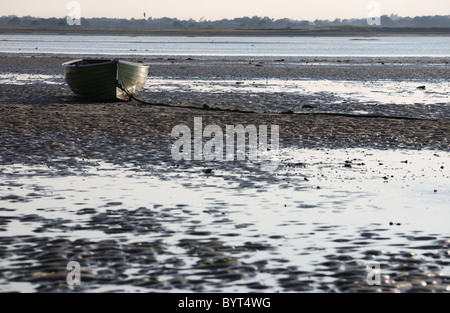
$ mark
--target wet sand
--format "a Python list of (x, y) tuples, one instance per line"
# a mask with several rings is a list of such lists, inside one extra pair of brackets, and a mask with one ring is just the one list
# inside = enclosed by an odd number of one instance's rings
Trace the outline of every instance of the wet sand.
[[(449, 116), (434, 119), (411, 115), (412, 119), (373, 117), (317, 114), (304, 103), (305, 108), (297, 114), (278, 114), (266, 113), (244, 114), (224, 112), (211, 112), (200, 110), (146, 106), (135, 103), (92, 103), (75, 97), (63, 80), (61, 64), (68, 60), (57, 58), (36, 58), (2, 57), (0, 72), (25, 75), (56, 75), (51, 84), (45, 82), (45, 78), (32, 84), (2, 84), (0, 101), (2, 113), (1, 122), (3, 133), (43, 134), (82, 138), (99, 136), (109, 140), (132, 140), (136, 142), (152, 142), (162, 152), (170, 141), (171, 128), (183, 122), (192, 128), (194, 116), (202, 117), (205, 125), (213, 123), (223, 127), (227, 124), (280, 125), (280, 137), (287, 146), (312, 147), (363, 147), (431, 149), (448, 150)], [(144, 61), (150, 64), (152, 76), (178, 78), (201, 78), (227, 77), (231, 79), (266, 77), (270, 73), (270, 78), (287, 78), (291, 77), (337, 79), (363, 79), (368, 76), (399, 80), (423, 77), (421, 81), (450, 78), (450, 68), (444, 59), (409, 59), (410, 64), (399, 68), (392, 66), (374, 66), (373, 62), (357, 58), (350, 65), (342, 67), (341, 62), (334, 61), (330, 66), (293, 67), (242, 67), (242, 61), (209, 60), (193, 61), (188, 66), (184, 60), (170, 61), (157, 59)], [(169, 92), (157, 92), (145, 89), (138, 97), (160, 104), (197, 106), (201, 109), (205, 104), (212, 107), (235, 108), (251, 111), (258, 107), (258, 102), (250, 104), (239, 94), (230, 93), (218, 94), (173, 91)], [(39, 135), (32, 144), (43, 144), (46, 140)], [(281, 112), (290, 113), (288, 107)], [(71, 142), (70, 138), (64, 138), (65, 142)], [(400, 60), (391, 60), (394, 64)], [(107, 144), (101, 148), (108, 149)]]
[[(282, 221), (279, 235), (258, 228), (258, 223), (233, 223), (233, 218), (241, 222), (246, 219), (233, 215), (236, 209), (229, 205), (237, 194), (244, 193), (239, 202), (248, 203), (261, 192), (270, 200), (272, 187), (297, 191), (305, 187), (305, 192), (327, 196), (327, 187), (314, 180), (326, 165), (337, 171), (353, 170), (361, 182), (374, 180), (372, 173), (390, 159), (381, 160), (370, 167), (352, 157), (370, 158), (365, 154), (356, 154), (353, 149), (376, 151), (404, 151), (406, 159), (424, 150), (424, 157), (449, 153), (450, 117), (436, 119), (349, 116), (326, 114), (293, 114), (216, 112), (184, 108), (170, 108), (119, 102), (95, 103), (76, 98), (64, 83), (48, 84), (44, 82), (29, 84), (3, 84), (0, 90), (0, 162), (4, 181), (0, 188), (0, 252), (2, 263), (0, 274), (0, 290), (7, 291), (130, 291), (232, 291), (423, 292), (449, 292), (449, 233), (441, 234), (404, 225), (394, 218), (360, 225), (348, 231), (345, 224), (328, 222), (314, 223), (314, 219)], [(321, 164), (310, 161), (311, 172), (305, 173), (306, 163), (285, 158), (277, 175), (261, 173), (245, 162), (176, 162), (170, 154), (172, 128), (181, 123), (193, 128), (193, 117), (203, 117), (203, 124), (232, 125), (280, 125), (280, 145), (282, 149), (304, 149), (322, 151), (349, 151), (348, 161), (339, 158), (338, 165), (328, 160)], [(123, 182), (130, 176), (156, 177), (152, 193), (162, 181), (184, 182), (187, 191), (208, 190), (216, 205), (203, 207), (190, 198), (158, 203), (151, 199), (123, 200), (107, 195), (102, 205), (91, 203), (93, 198), (77, 199), (84, 204), (78, 205), (48, 194), (53, 192), (42, 187), (41, 177), (84, 179), (82, 175), (104, 178), (98, 164), (102, 162), (118, 169), (106, 175), (112, 179), (125, 171)], [(271, 68), (272, 77), (295, 76), (338, 79), (341, 75), (358, 79), (371, 75), (393, 79), (448, 77), (450, 72), (443, 60), (429, 62), (441, 64), (437, 68), (422, 60), (417, 66), (405, 66), (404, 70), (356, 62), (346, 67), (336, 61), (329, 67), (311, 67), (309, 71), (296, 72), (291, 68)], [(227, 65), (217, 66), (218, 60), (186, 61), (153, 59), (152, 72), (158, 76), (206, 78), (227, 76), (238, 81), (244, 76), (265, 77), (269, 71), (264, 66), (242, 67), (242, 61), (228, 61)], [(61, 75), (61, 65), (66, 59), (1, 57), (0, 73), (48, 75)], [(321, 262), (316, 260), (304, 271), (295, 257), (283, 254), (299, 236), (312, 241), (304, 255), (314, 254), (314, 246), (324, 254)], [(69, 259), (82, 262), (83, 285), (77, 289), (65, 285), (66, 265)], [(382, 286), (367, 286), (367, 269), (361, 261), (377, 260), (383, 264)], [(175, 92), (161, 95), (156, 102), (183, 105), (203, 105), (187, 94), (180, 95)], [(448, 165), (434, 161), (432, 174), (424, 179), (425, 185), (435, 176), (448, 179)], [(376, 181), (383, 182), (398, 174), (398, 166), (407, 167), (408, 162), (389, 165)], [(227, 93), (228, 107), (243, 105), (240, 98)], [(446, 187), (429, 185), (445, 201)], [(302, 202), (298, 208), (309, 211), (317, 206)], [(290, 227), (303, 227), (307, 228), (299, 234), (289, 233)], [(54, 199), (58, 203), (46, 207), (41, 199)], [(230, 191), (223, 200), (213, 194)], [(210, 229), (215, 225), (224, 230), (216, 234)], [(199, 215), (212, 219), (203, 225)], [(79, 189), (75, 187), (62, 192), (70, 194)], [(31, 227), (30, 233), (20, 233), (20, 229)], [(82, 235), (91, 231), (97, 232), (95, 237)], [(408, 177), (403, 180), (405, 186), (414, 179)], [(212, 97), (208, 105), (218, 106)], [(220, 180), (207, 183), (208, 177)], [(121, 188), (119, 178), (114, 188)], [(55, 210), (64, 212), (59, 218)]]

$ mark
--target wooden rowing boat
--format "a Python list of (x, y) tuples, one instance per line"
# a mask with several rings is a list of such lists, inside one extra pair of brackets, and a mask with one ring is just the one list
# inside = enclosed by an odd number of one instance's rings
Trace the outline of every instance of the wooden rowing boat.
[(142, 64), (118, 60), (80, 59), (64, 63), (63, 66), (65, 79), (71, 90), (79, 97), (97, 100), (122, 100), (129, 101), (131, 95), (135, 96), (144, 87), (146, 79), (148, 75), (149, 67)]

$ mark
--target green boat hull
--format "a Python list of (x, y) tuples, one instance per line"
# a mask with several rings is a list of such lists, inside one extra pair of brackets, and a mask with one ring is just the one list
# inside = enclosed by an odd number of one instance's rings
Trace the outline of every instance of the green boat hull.
[(74, 60), (63, 64), (65, 79), (71, 90), (78, 96), (84, 98), (98, 100), (123, 100), (128, 101), (131, 95), (135, 96), (144, 88), (145, 82), (148, 75), (149, 67), (144, 65), (125, 61), (115, 60)]

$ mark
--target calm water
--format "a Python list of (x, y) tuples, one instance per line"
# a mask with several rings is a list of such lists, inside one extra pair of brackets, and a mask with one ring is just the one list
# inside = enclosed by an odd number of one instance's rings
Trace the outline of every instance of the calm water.
[(189, 37), (155, 36), (133, 36), (51, 35), (9, 35), (1, 34), (0, 39), (0, 53), (50, 54), (65, 55), (106, 55), (123, 56), (171, 56), (183, 55), (202, 56), (313, 56), (435, 56), (446, 57), (450, 56), (450, 37), (446, 36), (367, 37)]
[[(276, 175), (258, 171), (256, 164), (248, 164), (247, 170), (235, 169), (233, 164), (212, 164), (215, 170), (213, 175), (205, 175), (202, 170), (204, 164), (172, 169), (150, 164), (138, 168), (118, 166), (98, 160), (90, 160), (92, 166), (68, 169), (64, 172), (48, 166), (30, 167), (20, 164), (0, 167), (0, 176), (3, 182), (0, 191), (1, 222), (0, 238), (23, 238), (8, 249), (13, 253), (0, 260), (0, 267), (8, 269), (0, 280), (0, 291), (36, 291), (36, 282), (17, 282), (25, 279), (13, 278), (23, 265), (23, 261), (40, 265), (39, 271), (53, 273), (54, 269), (36, 253), (25, 258), (27, 251), (38, 251), (53, 237), (72, 241), (88, 238), (93, 241), (135, 245), (159, 240), (164, 243), (164, 253), (158, 254), (155, 260), (141, 264), (131, 259), (126, 262), (126, 282), (117, 277), (96, 281), (82, 283), (86, 291), (162, 291), (191, 291), (202, 286), (209, 292), (252, 292), (254, 284), (260, 284), (269, 292), (290, 290), (283, 282), (288, 278), (294, 283), (308, 278), (308, 290), (316, 291), (339, 280), (332, 275), (346, 271), (363, 282), (367, 274), (363, 271), (368, 254), (375, 253), (372, 261), (383, 262), (383, 273), (395, 277), (405, 262), (409, 262), (412, 276), (420, 269), (428, 275), (449, 275), (447, 243), (450, 237), (448, 225), (448, 182), (450, 154), (442, 151), (413, 151), (399, 150), (383, 151), (374, 149), (316, 150), (286, 148), (280, 151), (281, 165)], [(210, 255), (201, 256), (188, 252), (198, 244), (200, 248), (218, 239), (225, 243), (226, 255), (237, 260), (234, 271), (245, 270), (247, 265), (264, 265), (265, 269), (235, 281), (216, 277), (221, 271), (208, 273), (203, 265)], [(99, 279), (105, 271), (114, 271), (114, 260), (108, 261), (107, 266), (84, 259), (82, 265), (98, 273), (94, 276)], [(150, 275), (162, 283), (149, 289), (134, 286)], [(163, 287), (169, 282), (180, 277), (198, 282), (194, 285)], [(132, 225), (129, 231), (111, 232), (104, 224), (115, 229), (126, 222)], [(267, 247), (259, 250), (241, 249), (244, 242)], [(152, 229), (138, 223), (147, 219), (160, 228)], [(354, 160), (352, 169), (342, 165), (349, 159)], [(101, 250), (92, 252), (99, 257), (108, 252)], [(65, 274), (55, 282), (66, 283)], [(140, 211), (148, 215), (126, 216)], [(175, 258), (180, 261), (174, 265), (169, 262)], [(407, 284), (415, 278), (405, 277)], [(294, 168), (288, 164), (304, 164)], [(386, 287), (397, 283), (387, 281)], [(337, 268), (329, 267), (329, 263), (336, 264)]]

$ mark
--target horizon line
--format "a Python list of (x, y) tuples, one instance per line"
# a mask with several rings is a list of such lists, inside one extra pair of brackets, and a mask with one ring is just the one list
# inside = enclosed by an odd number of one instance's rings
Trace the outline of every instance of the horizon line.
[[(193, 18), (183, 19), (182, 18), (165, 16), (161, 17), (152, 17), (152, 16), (140, 18), (130, 17), (132, 18), (118, 17), (107, 17), (103, 16), (93, 17), (81, 17), (81, 19), (111, 19), (138, 20), (161, 19), (167, 18), (170, 19), (176, 19), (182, 21), (188, 21), (192, 20), (196, 22), (213, 22), (225, 20), (230, 20), (242, 18), (251, 18), (255, 17), (262, 18), (268, 18), (275, 21), (280, 20), (300, 21), (304, 21), (313, 22), (317, 20), (322, 21), (334, 21), (338, 19), (342, 21), (345, 20), (359, 20), (368, 18), (364, 17), (342, 18), (336, 17), (332, 19), (321, 19), (317, 18), (313, 19), (306, 19), (280, 18), (272, 18), (268, 16), (263, 16), (255, 15), (251, 16), (246, 15), (230, 18), (226, 18), (211, 20), (207, 19), (203, 17), (197, 20)], [(428, 15), (406, 16), (401, 16), (395, 13), (385, 14), (379, 16), (381, 17), (386, 16), (388, 17), (395, 16), (401, 19), (404, 18), (430, 17), (450, 17), (450, 15)], [(63, 18), (61, 19), (67, 18), (68, 15), (63, 16), (59, 17), (54, 16), (52, 17), (44, 17), (34, 16), (30, 15), (18, 16), (14, 14), (0, 16), (0, 18), (8, 17), (27, 18), (46, 19), (50, 19), (54, 18), (58, 19)]]

